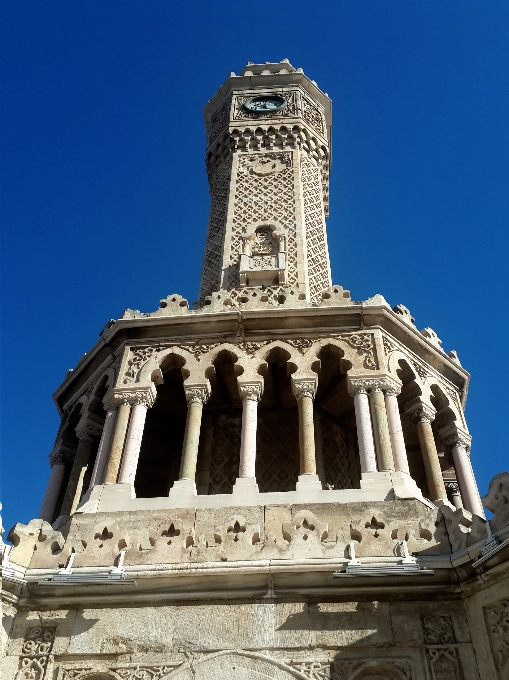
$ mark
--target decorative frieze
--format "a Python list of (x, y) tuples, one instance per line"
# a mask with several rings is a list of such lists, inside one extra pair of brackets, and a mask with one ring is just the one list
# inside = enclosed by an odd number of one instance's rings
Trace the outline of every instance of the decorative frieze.
[(505, 680), (509, 675), (509, 599), (503, 599), (489, 606), (484, 609), (488, 632), (495, 665), (499, 674), (500, 680)]
[(51, 653), (55, 638), (56, 626), (51, 626), (40, 625), (28, 629), (23, 644), (20, 656), (19, 668), (15, 676), (15, 680), (42, 680), (48, 676), (48, 669), (53, 659)]
[(139, 372), (144, 364), (149, 360), (156, 350), (155, 346), (148, 346), (144, 347), (131, 347), (129, 351), (129, 356), (127, 361), (126, 368), (122, 382), (125, 384), (135, 382)]
[(373, 338), (372, 334), (366, 333), (361, 333), (348, 336), (339, 336), (339, 339), (346, 341), (349, 345), (357, 350), (358, 354), (364, 356), (364, 367), (369, 369), (376, 370), (378, 366), (374, 355)]

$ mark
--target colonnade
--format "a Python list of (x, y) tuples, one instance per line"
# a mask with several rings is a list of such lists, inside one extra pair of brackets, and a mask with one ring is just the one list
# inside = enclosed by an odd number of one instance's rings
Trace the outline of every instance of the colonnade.
[[(96, 424), (87, 421), (76, 428), (79, 441), (60, 514), (73, 514), (82, 495), (84, 476), (89, 461), (93, 437), (101, 436), (89, 487), (99, 484), (133, 483), (136, 475), (147, 411), (154, 403), (156, 396), (155, 388), (141, 388), (134, 390), (114, 390), (105, 397), (106, 418), (101, 432)], [(402, 386), (390, 377), (348, 377), (348, 387), (354, 403), (361, 473), (396, 472), (410, 476), (408, 461), (397, 397)], [(447, 495), (431, 425), (436, 409), (417, 398), (405, 405), (404, 412), (416, 425), (431, 501), (447, 500)], [(188, 480), (194, 487), (196, 475), (203, 409), (210, 396), (209, 383), (183, 386), (188, 407), (179, 477), (179, 483)], [(292, 375), (292, 389), (298, 405), (299, 427), (300, 475), (317, 475), (314, 433), (314, 402), (317, 384), (316, 376), (295, 379)], [(239, 478), (255, 478), (258, 403), (263, 391), (263, 380), (245, 381), (237, 380), (242, 404), (242, 417)], [(475, 514), (484, 515), (468, 454), (468, 436), (450, 425), (443, 442), (450, 445), (464, 507)], [(51, 520), (61, 491), (65, 469), (63, 461), (55, 459), (51, 476), (41, 511), (41, 517)]]

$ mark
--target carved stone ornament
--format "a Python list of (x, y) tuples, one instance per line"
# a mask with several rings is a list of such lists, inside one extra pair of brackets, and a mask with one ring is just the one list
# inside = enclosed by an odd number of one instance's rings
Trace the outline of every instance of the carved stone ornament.
[(349, 386), (350, 394), (352, 395), (377, 391), (382, 391), (388, 394), (397, 396), (401, 391), (401, 384), (395, 380), (387, 376), (380, 376), (380, 378), (375, 377), (363, 378), (349, 378)]
[(420, 402), (412, 406), (405, 412), (414, 423), (423, 422), (431, 423), (435, 419), (436, 411), (432, 406)]
[(194, 386), (184, 387), (186, 400), (187, 403), (190, 404), (194, 402), (204, 404), (206, 403), (210, 395), (210, 391), (207, 385), (201, 386)]
[(451, 495), (458, 495), (460, 494), (459, 487), (458, 483), (455, 481), (445, 481), (445, 485), (446, 489), (450, 491)]
[(304, 379), (300, 380), (294, 380), (292, 384), (293, 392), (297, 400), (305, 396), (314, 399), (316, 392), (316, 380), (312, 379)]
[(296, 348), (303, 354), (313, 345), (315, 341), (310, 339), (302, 338), (298, 339), (285, 339), (286, 343)]
[(153, 388), (139, 388), (137, 389), (123, 389), (109, 393), (104, 399), (103, 402), (106, 410), (112, 410), (117, 408), (122, 404), (133, 406), (141, 404), (146, 406), (147, 408), (151, 408), (155, 402), (157, 395)]
[(394, 341), (384, 334), (382, 337), (383, 344), (386, 355), (388, 355), (392, 352), (398, 350), (398, 347)]
[(343, 336), (338, 339), (345, 340), (349, 345), (357, 350), (358, 354), (364, 356), (364, 367), (370, 369), (376, 370), (378, 367), (375, 359), (372, 338), (372, 334), (366, 333), (360, 333), (349, 336)]
[(501, 673), (500, 677), (507, 677), (502, 675), (503, 671), (509, 669), (509, 599), (505, 599), (497, 602), (491, 606), (485, 608), (485, 614), (488, 625), (491, 647), (497, 670)]
[(263, 177), (264, 176), (278, 173), (292, 165), (292, 155), (290, 151), (283, 154), (259, 154), (249, 157), (244, 164), (243, 169), (251, 174)]
[(15, 676), (15, 680), (43, 680), (47, 672), (47, 669), (52, 660), (51, 653), (55, 637), (56, 627), (39, 626), (31, 627), (27, 632), (24, 640), (20, 657), (19, 668)]
[(59, 446), (50, 453), (49, 457), (51, 468), (55, 465), (65, 465), (70, 464), (73, 462), (76, 452), (69, 448), (64, 446)]
[(100, 436), (102, 432), (102, 425), (88, 419), (84, 423), (79, 423), (75, 430), (77, 435), (78, 439), (91, 439), (94, 437)]
[(240, 396), (242, 400), (246, 399), (258, 402), (261, 398), (262, 392), (262, 383), (239, 383), (238, 387), (239, 389)]
[(468, 452), (470, 451), (471, 443), (471, 436), (461, 431), (457, 431), (457, 432), (448, 436), (442, 438), (443, 443), (448, 446), (452, 448), (457, 447), (463, 447)]
[(139, 372), (143, 366), (153, 354), (157, 348), (150, 346), (146, 347), (134, 347), (130, 348), (129, 355), (126, 368), (122, 382), (126, 384), (134, 382)]

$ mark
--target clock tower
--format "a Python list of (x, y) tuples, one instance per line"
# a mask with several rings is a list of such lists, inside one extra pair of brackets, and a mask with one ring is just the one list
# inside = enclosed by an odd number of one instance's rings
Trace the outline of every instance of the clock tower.
[(253, 288), (262, 289), (269, 300), (274, 300), (286, 289), (292, 288), (301, 298), (311, 302), (320, 301), (322, 291), (332, 286), (325, 223), (328, 212), (328, 193), (330, 157), (331, 100), (299, 69), (294, 69), (286, 59), (278, 63), (248, 64), (239, 75), (232, 74), (205, 107), (207, 142), (206, 161), (212, 200), (200, 291), (200, 305), (215, 293), (226, 290), (232, 303)]

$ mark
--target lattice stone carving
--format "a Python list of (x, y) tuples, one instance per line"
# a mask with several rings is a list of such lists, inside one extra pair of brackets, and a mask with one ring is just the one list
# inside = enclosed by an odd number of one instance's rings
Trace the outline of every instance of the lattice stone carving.
[[(292, 152), (275, 152), (262, 154), (249, 154), (238, 158), (238, 171), (236, 184), (235, 207), (232, 228), (229, 263), (228, 290), (239, 285), (238, 263), (242, 248), (242, 235), (247, 224), (264, 221), (278, 222), (287, 232), (287, 285), (297, 284), (297, 249), (295, 223), (294, 179), (293, 172)], [(273, 161), (275, 165), (274, 171), (264, 175), (257, 174), (256, 169), (266, 161)]]
[(506, 680), (509, 676), (509, 599), (505, 599), (485, 608), (485, 615), (493, 656), (500, 680)]
[(430, 645), (437, 645), (452, 644), (456, 642), (452, 623), (450, 615), (435, 615), (437, 616), (426, 615), (422, 616), (422, 625), (425, 644)]
[(331, 673), (331, 666), (330, 662), (312, 661), (298, 661), (290, 660), (285, 663), (304, 675), (311, 680), (329, 680)]
[(212, 199), (208, 230), (200, 289), (200, 305), (204, 304), (205, 297), (220, 288), (222, 268), (223, 250), (231, 169), (231, 159), (227, 159), (216, 169), (213, 177), (211, 191)]
[(331, 485), (334, 489), (349, 489), (354, 488), (353, 477), (351, 462), (351, 451), (354, 446), (353, 437), (351, 432), (346, 427), (342, 427), (324, 417), (321, 418), (322, 430), (322, 441), (324, 464), (324, 468), (326, 472), (326, 483)]
[(19, 668), (15, 676), (15, 680), (43, 680), (47, 674), (47, 669), (51, 659), (51, 653), (55, 637), (56, 627), (43, 626), (39, 625), (31, 628), (27, 631), (20, 656)]
[(214, 428), (214, 440), (213, 453), (211, 461), (209, 489), (209, 494), (219, 494), (232, 493), (233, 487), (238, 474), (239, 463), (241, 421), (241, 416), (234, 416), (223, 414), (217, 418)]
[(318, 132), (322, 135), (324, 135), (325, 125), (324, 121), (324, 117), (316, 105), (312, 104), (307, 98), (303, 97), (302, 102), (302, 115), (305, 121), (309, 124)]
[[(274, 411), (259, 409), (257, 436), (256, 476), (260, 492), (270, 492), (295, 490), (299, 469), (298, 410)], [(277, 450), (277, 457), (273, 454)]]
[(308, 157), (303, 156), (301, 161), (306, 243), (310, 298), (312, 302), (320, 302), (322, 291), (331, 286), (325, 228), (325, 220), (322, 193), (321, 175), (319, 167), (312, 163)]
[(209, 132), (209, 144), (211, 144), (216, 138), (226, 127), (228, 123), (230, 106), (231, 104), (231, 97), (223, 103), (223, 104), (213, 115), (211, 119), (211, 124)]

